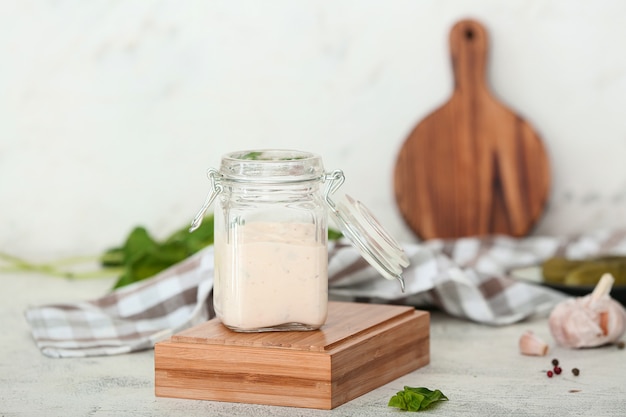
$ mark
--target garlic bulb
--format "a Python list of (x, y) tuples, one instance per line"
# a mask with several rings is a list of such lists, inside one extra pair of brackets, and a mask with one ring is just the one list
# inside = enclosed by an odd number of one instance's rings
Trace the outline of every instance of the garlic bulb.
[(551, 333), (558, 344), (565, 347), (574, 348), (595, 347), (617, 341), (626, 332), (626, 311), (622, 305), (609, 296), (615, 278), (610, 274), (604, 274), (591, 294), (586, 296), (569, 299), (558, 304), (552, 311), (549, 318), (549, 325)]
[(525, 355), (538, 356), (545, 356), (548, 352), (549, 348), (547, 344), (539, 337), (529, 330), (522, 334), (519, 340), (519, 348), (521, 353)]

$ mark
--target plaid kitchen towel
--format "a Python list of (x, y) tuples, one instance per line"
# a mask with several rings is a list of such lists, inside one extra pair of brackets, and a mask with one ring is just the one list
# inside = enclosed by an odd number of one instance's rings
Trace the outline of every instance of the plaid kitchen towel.
[(25, 313), (34, 339), (43, 354), (52, 357), (82, 357), (121, 354), (151, 348), (157, 342), (166, 338), (179, 331), (209, 319), (213, 265), (212, 248), (200, 252), (151, 278), (120, 288), (98, 299), (76, 303), (46, 305), (28, 308)]
[[(626, 254), (626, 230), (620, 231), (600, 231), (568, 238), (546, 237), (530, 237), (521, 239), (499, 236), (450, 240), (433, 240), (403, 246), (412, 263), (404, 272), (406, 291), (402, 293), (397, 282), (385, 280), (345, 241), (331, 243), (329, 250), (329, 299), (439, 307), (451, 315), (486, 324), (503, 326), (537, 314), (545, 314), (566, 296), (551, 289), (515, 280), (506, 274), (513, 268), (536, 265), (550, 256), (562, 255), (571, 258), (582, 258), (605, 254)], [(39, 306), (28, 308), (25, 313), (35, 341), (43, 354), (52, 357), (80, 357), (117, 354), (152, 348), (155, 343), (177, 332), (200, 323), (214, 316), (211, 300), (213, 269), (213, 248), (209, 247), (182, 262), (148, 279), (114, 291), (99, 299), (77, 303)]]

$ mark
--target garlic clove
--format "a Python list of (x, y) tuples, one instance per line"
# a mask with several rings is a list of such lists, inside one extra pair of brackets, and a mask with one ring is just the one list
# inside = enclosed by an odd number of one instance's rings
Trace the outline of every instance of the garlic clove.
[(525, 355), (536, 356), (544, 356), (548, 353), (549, 347), (541, 338), (536, 335), (531, 331), (527, 331), (519, 338), (519, 348), (521, 353)]
[(614, 342), (623, 336), (626, 330), (626, 311), (622, 305), (609, 296), (614, 280), (610, 274), (605, 274), (601, 278), (593, 292), (587, 296), (569, 299), (558, 304), (552, 311), (549, 318), (549, 325), (551, 333), (558, 344), (565, 347), (574, 348), (595, 347)]

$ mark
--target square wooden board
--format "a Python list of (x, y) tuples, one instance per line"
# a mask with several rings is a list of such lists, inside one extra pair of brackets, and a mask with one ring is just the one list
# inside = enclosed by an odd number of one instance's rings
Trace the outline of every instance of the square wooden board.
[(334, 408), (429, 363), (429, 313), (412, 307), (342, 302), (330, 302), (328, 320), (320, 330), (310, 331), (247, 333), (232, 332), (215, 319), (179, 333), (155, 345), (155, 396), (327, 409)]

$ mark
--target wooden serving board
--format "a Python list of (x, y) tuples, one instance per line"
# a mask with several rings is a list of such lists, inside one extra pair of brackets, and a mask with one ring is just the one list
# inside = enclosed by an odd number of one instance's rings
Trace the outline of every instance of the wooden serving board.
[(463, 20), (454, 25), (450, 34), (450, 47), (454, 78), (454, 90), (450, 99), (418, 124), (407, 138), (398, 155), (394, 175), (395, 196), (400, 211), (410, 228), (422, 239), (449, 238), (493, 234), (505, 234), (518, 237), (526, 235), (542, 215), (548, 196), (550, 181), (549, 163), (546, 151), (539, 136), (527, 121), (498, 101), (491, 93), (485, 80), (488, 43), (487, 32), (479, 22), (472, 20)]
[(155, 396), (325, 409), (331, 409), (359, 396), (429, 363), (429, 312), (415, 310), (411, 307), (369, 304), (330, 302), (328, 321), (320, 330), (304, 332), (237, 333), (229, 330), (215, 319), (174, 335), (171, 339), (155, 344)]

